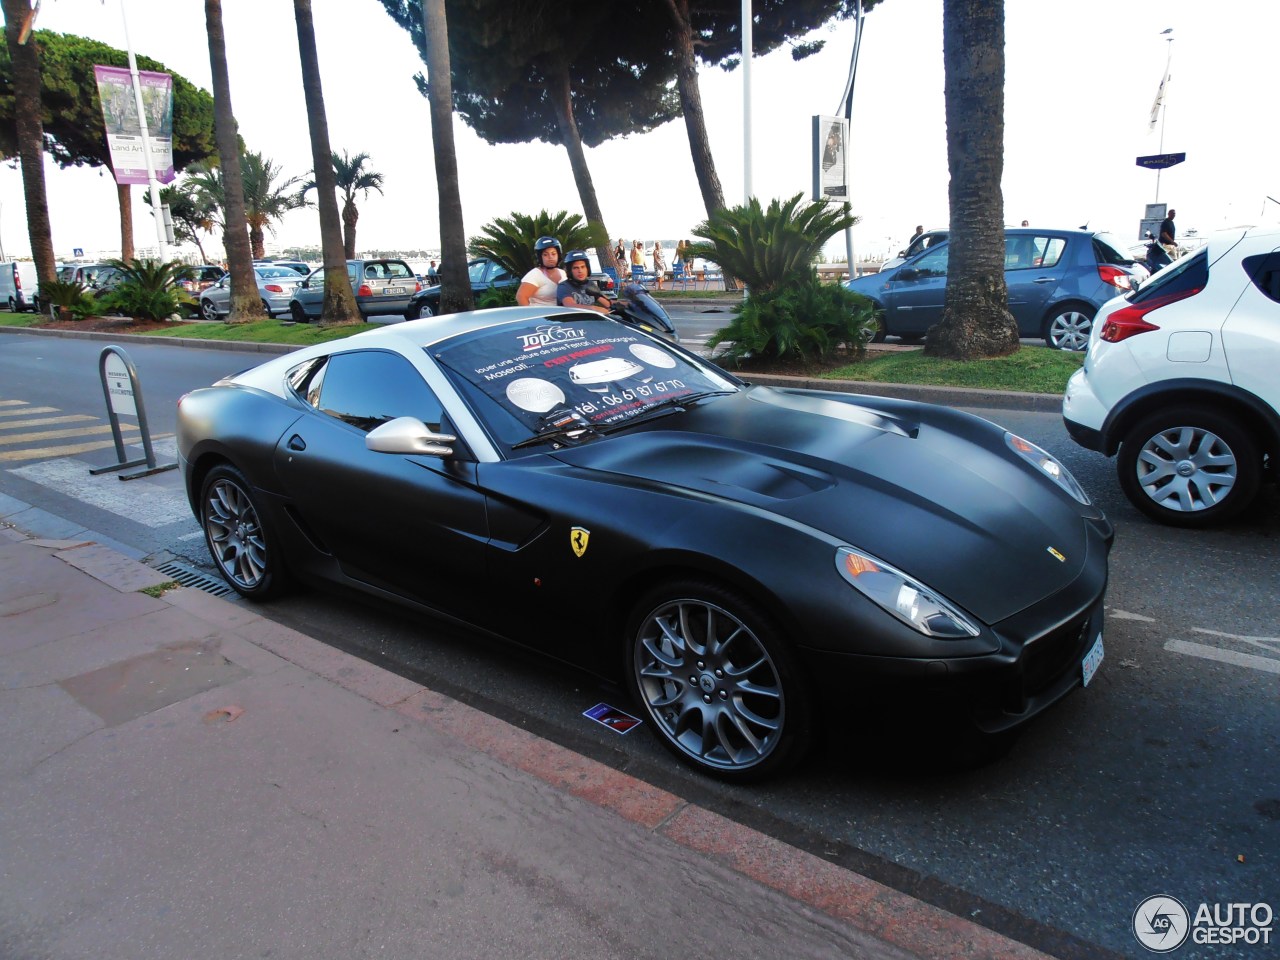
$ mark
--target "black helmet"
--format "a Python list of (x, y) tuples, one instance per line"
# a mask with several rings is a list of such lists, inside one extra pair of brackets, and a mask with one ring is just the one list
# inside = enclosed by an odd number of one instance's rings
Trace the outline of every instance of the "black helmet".
[(586, 263), (590, 273), (590, 261), (587, 252), (583, 250), (571, 250), (565, 255), (561, 265), (567, 272), (573, 263), (580, 261)]
[(544, 250), (550, 248), (554, 248), (557, 252), (557, 266), (563, 253), (560, 243), (555, 237), (545, 236), (539, 238), (534, 245), (536, 267), (542, 265), (542, 259), (541, 255)]

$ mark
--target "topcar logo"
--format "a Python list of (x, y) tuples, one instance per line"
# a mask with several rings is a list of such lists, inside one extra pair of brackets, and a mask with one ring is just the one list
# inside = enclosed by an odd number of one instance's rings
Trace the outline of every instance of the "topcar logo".
[(1168, 953), (1178, 948), (1186, 941), (1189, 931), (1189, 914), (1185, 906), (1175, 898), (1163, 894), (1147, 898), (1138, 905), (1133, 916), (1132, 924), (1135, 937), (1144, 948), (1156, 953)]

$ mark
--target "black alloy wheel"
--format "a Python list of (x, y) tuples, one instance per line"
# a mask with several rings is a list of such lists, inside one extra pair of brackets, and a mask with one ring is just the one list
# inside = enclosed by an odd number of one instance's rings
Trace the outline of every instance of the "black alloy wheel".
[(638, 603), (627, 628), (627, 679), (632, 693), (660, 741), (683, 762), (725, 781), (746, 782), (774, 775), (801, 759), (810, 745), (810, 706), (789, 650), (767, 617), (745, 598), (718, 585), (693, 581), (674, 583), (653, 590)]

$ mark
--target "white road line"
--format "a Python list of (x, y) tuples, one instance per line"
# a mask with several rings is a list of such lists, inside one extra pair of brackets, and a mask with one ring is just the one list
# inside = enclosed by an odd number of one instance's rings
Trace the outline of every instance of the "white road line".
[(1108, 608), (1106, 615), (1108, 619), (1139, 621), (1139, 622), (1152, 623), (1158, 622), (1153, 618), (1139, 614)]
[(15, 407), (19, 408), (12, 409), (0, 410), (0, 417), (7, 417), (28, 415), (32, 414), (55, 413), (60, 412), (58, 408), (48, 407), (32, 407), (20, 401), (0, 401), (0, 406)]
[(101, 418), (88, 415), (76, 415), (72, 414), (54, 417), (43, 417), (34, 419), (11, 421), (0, 421), (0, 430), (4, 430), (44, 426), (49, 424), (92, 421), (97, 421)]
[(1164, 649), (1174, 652), (1271, 673), (1280, 674), (1280, 660), (1252, 655), (1201, 644), (1178, 640), (1170, 640), (1164, 644)]
[[(0, 451), (0, 462), (19, 462), (33, 460), (46, 460), (56, 458), (63, 458), (103, 449), (108, 449), (114, 447), (114, 440), (101, 440), (103, 441), (35, 448), (23, 448), (7, 451)], [(129, 436), (124, 437), (126, 443), (136, 442), (136, 438)], [(136, 434), (137, 428), (127, 428)]]
[[(114, 473), (93, 477), (88, 474), (89, 464), (73, 459), (56, 459), (14, 469), (10, 472), (55, 490), (65, 495), (150, 527), (157, 527), (176, 522), (193, 520), (190, 508), (181, 489), (168, 488), (143, 477), (123, 484)], [(136, 443), (130, 450), (137, 451)]]
[[(112, 432), (111, 424), (100, 424), (100, 425), (16, 434), (0, 437), (0, 446), (7, 446), (36, 441), (67, 438), (107, 433)], [(121, 423), (121, 429), (137, 429)]]

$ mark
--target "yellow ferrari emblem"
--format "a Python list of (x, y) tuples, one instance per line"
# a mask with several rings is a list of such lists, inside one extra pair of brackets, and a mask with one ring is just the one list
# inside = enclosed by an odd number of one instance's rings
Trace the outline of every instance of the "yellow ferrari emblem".
[(1051, 546), (1046, 549), (1054, 557), (1061, 562), (1065, 562), (1066, 559), (1064, 555), (1052, 546)]
[(582, 557), (586, 551), (588, 544), (590, 533), (587, 529), (575, 526), (571, 530), (570, 538), (573, 551), (577, 557)]

